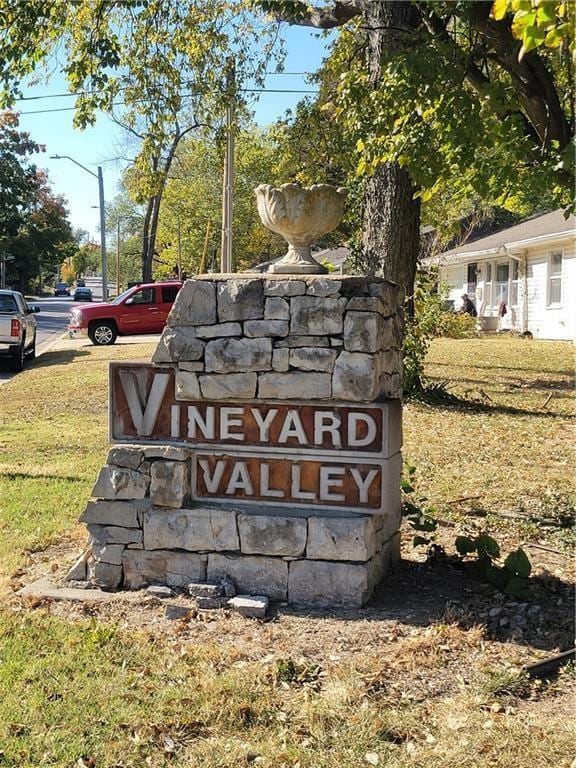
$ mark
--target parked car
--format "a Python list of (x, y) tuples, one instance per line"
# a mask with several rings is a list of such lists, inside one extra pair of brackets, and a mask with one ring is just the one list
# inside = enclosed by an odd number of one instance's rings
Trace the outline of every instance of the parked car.
[(77, 279), (76, 282), (76, 286), (79, 287), (85, 287), (86, 284), (84, 279)]
[(92, 302), (92, 291), (90, 288), (83, 286), (78, 286), (74, 292), (74, 301), (83, 301)]
[(96, 345), (109, 345), (114, 344), (118, 336), (161, 332), (165, 326), (170, 309), (183, 283), (172, 281), (142, 284), (129, 288), (112, 301), (94, 303), (90, 306), (75, 307), (71, 310), (68, 328), (70, 337), (87, 337)]
[(55, 284), (54, 291), (54, 296), (56, 297), (62, 295), (70, 296), (70, 289), (67, 283), (63, 282), (59, 282)]
[(0, 355), (8, 357), (10, 369), (15, 372), (21, 371), (24, 364), (25, 358), (31, 359), (35, 358), (36, 344), (36, 330), (37, 324), (34, 315), (40, 311), (39, 307), (27, 304), (21, 293), (9, 290), (0, 290)]

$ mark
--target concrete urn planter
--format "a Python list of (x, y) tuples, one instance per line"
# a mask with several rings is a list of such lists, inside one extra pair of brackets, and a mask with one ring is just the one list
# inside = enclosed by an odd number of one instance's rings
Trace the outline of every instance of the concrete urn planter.
[(271, 230), (283, 236), (289, 244), (288, 251), (282, 259), (271, 266), (269, 271), (273, 273), (290, 274), (320, 274), (325, 270), (311, 255), (311, 244), (318, 238), (336, 228), (340, 222), (343, 215), (347, 192), (344, 188), (338, 188), (324, 184), (314, 185), (309, 188), (303, 188), (298, 184), (285, 184), (278, 188), (265, 184), (259, 185), (255, 190), (259, 215), (264, 225)]

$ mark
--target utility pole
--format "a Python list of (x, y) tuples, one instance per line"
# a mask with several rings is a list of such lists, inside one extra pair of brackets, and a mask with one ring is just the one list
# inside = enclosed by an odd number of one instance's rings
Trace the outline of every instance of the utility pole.
[(221, 273), (232, 273), (232, 243), (233, 229), (232, 225), (233, 207), (234, 161), (234, 131), (235, 109), (235, 65), (234, 60), (231, 56), (227, 61), (226, 85), (227, 97), (226, 120), (226, 130), (227, 134), (223, 184), (222, 228), (221, 251)]
[(177, 224), (177, 269), (178, 279), (181, 279), (181, 273), (182, 275), (181, 266), (181, 226), (180, 217), (178, 217)]
[(94, 177), (98, 179), (100, 219), (100, 234), (101, 252), (102, 274), (102, 291), (103, 301), (107, 301), (108, 297), (107, 264), (106, 245), (106, 231), (104, 190), (102, 169), (100, 165), (97, 168), (97, 174), (70, 156), (54, 155), (50, 159), (68, 159)]
[(121, 217), (119, 216), (117, 220), (117, 232), (116, 255), (116, 296), (120, 296), (120, 231), (120, 227)]
[(99, 191), (100, 223), (101, 260), (102, 266), (102, 289), (103, 301), (107, 301), (108, 297), (107, 257), (106, 250), (106, 233), (105, 210), (104, 192), (102, 168), (98, 165), (97, 172)]

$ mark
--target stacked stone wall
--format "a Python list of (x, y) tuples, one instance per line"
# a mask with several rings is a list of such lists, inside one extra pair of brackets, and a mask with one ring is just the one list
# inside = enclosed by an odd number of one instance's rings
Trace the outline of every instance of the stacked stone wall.
[(174, 306), (153, 359), (155, 363), (177, 363), (179, 372), (176, 385), (182, 399), (329, 399), (358, 402), (402, 397), (402, 355), (403, 320), (401, 294), (395, 284), (376, 278), (317, 276), (288, 279), (283, 276), (241, 277), (234, 275), (191, 280), (185, 283)]
[[(92, 583), (106, 589), (138, 589), (154, 583), (182, 589), (192, 582), (233, 580), (238, 591), (304, 605), (357, 607), (363, 604), (399, 554), (401, 447), (401, 388), (402, 298), (396, 286), (380, 279), (334, 276), (210, 276), (186, 282), (179, 294), (152, 360), (162, 369), (174, 368), (174, 400), (191, 403), (200, 401), (261, 401), (267, 405), (289, 400), (326, 408), (379, 402), (382, 413), (381, 449), (366, 460), (379, 468), (381, 504), (373, 509), (338, 508), (326, 503), (289, 503), (241, 499), (207, 500), (194, 495), (197, 447), (186, 444), (146, 444), (146, 439), (112, 447), (81, 520), (89, 528), (89, 547), (80, 569)], [(329, 452), (319, 445), (317, 454), (292, 448), (269, 455), (267, 461), (285, 460), (287, 467), (302, 459), (329, 465), (362, 462), (362, 453), (340, 452), (334, 444)], [(241, 446), (230, 451), (235, 457), (260, 456)], [(202, 445), (201, 455), (210, 454), (210, 446)], [(298, 409), (298, 402), (283, 406)], [(332, 479), (329, 489), (341, 481)]]

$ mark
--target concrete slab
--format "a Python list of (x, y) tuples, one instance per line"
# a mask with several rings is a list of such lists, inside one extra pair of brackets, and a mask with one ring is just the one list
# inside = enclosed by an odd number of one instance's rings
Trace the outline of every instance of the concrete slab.
[(67, 587), (62, 587), (55, 584), (47, 577), (43, 577), (20, 589), (16, 594), (19, 596), (28, 596), (46, 598), (54, 600), (87, 601), (97, 601), (110, 600), (114, 598), (115, 594), (96, 589), (87, 589)]

